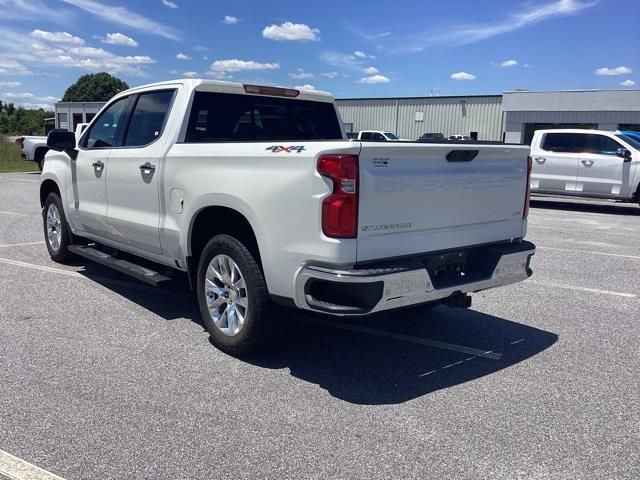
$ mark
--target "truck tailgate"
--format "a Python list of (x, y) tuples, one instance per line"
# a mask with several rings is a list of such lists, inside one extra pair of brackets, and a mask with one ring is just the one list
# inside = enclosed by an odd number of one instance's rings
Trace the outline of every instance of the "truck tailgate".
[(363, 143), (360, 155), (360, 191), (357, 250), (357, 262), (423, 253), (494, 242), (524, 237), (527, 221), (522, 219), (526, 191), (528, 147), (499, 145), (413, 144), (395, 143), (391, 145)]

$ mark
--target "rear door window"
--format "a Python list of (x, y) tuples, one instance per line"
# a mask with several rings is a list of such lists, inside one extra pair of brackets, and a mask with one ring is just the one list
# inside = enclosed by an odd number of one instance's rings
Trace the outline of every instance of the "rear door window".
[(273, 97), (205, 92), (195, 92), (185, 138), (185, 143), (238, 142), (282, 140), (335, 140), (342, 139), (342, 132), (333, 104), (329, 103)]
[(140, 94), (135, 105), (125, 138), (124, 145), (131, 147), (148, 145), (157, 139), (161, 135), (168, 112), (174, 94), (174, 90), (163, 90), (144, 93)]
[(579, 153), (583, 151), (585, 146), (585, 139), (586, 135), (574, 133), (546, 133), (543, 140), (542, 148), (546, 151), (565, 153)]

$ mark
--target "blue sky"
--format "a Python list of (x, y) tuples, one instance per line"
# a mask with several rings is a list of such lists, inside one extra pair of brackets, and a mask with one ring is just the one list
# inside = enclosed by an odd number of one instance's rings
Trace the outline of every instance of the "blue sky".
[(313, 88), (328, 91), (339, 97), (375, 97), (496, 93), (520, 88), (529, 90), (638, 88), (640, 81), (640, 10), (637, 0), (533, 0), (524, 2), (491, 0), (365, 2), (361, 0), (304, 2), (286, 0), (222, 2), (183, 0), (0, 0), (0, 99), (28, 106), (52, 105), (81, 74), (106, 70), (134, 85), (187, 76)]

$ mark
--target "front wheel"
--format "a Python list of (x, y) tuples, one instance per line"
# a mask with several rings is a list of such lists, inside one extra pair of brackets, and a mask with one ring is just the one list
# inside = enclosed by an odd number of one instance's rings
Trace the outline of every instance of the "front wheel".
[(200, 257), (197, 278), (197, 294), (199, 306), (204, 325), (210, 334), (214, 345), (221, 350), (234, 355), (250, 354), (264, 349), (272, 345), (279, 337), (282, 330), (282, 321), (271, 302), (264, 277), (256, 260), (250, 251), (236, 238), (224, 234), (213, 237), (206, 245)]
[(46, 198), (43, 210), (43, 224), (45, 240), (46, 245), (51, 258), (58, 263), (62, 263), (66, 261), (71, 254), (68, 249), (70, 242), (70, 237), (69, 228), (64, 213), (61, 200), (58, 194), (52, 192)]

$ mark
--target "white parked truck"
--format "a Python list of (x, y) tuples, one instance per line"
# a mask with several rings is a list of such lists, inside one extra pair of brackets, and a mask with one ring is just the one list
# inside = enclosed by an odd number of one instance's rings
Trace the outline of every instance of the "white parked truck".
[(411, 141), (410, 139), (406, 139), (400, 138), (395, 134), (391, 132), (387, 131), (368, 130), (364, 130), (358, 132), (354, 139), (364, 141), (390, 142), (405, 141)]
[(522, 281), (532, 274), (528, 263), (536, 247), (524, 239), (527, 224), (528, 176), (527, 148), (518, 146), (473, 145), (383, 144), (347, 141), (331, 96), (319, 92), (191, 79), (164, 82), (128, 90), (115, 96), (93, 120), (77, 142), (72, 132), (50, 132), (40, 191), (46, 245), (53, 260), (62, 262), (75, 253), (155, 285), (168, 279), (169, 271), (186, 271), (195, 292), (204, 323), (217, 347), (239, 355), (270, 345), (283, 327), (282, 306), (341, 316), (361, 315), (420, 304), (443, 302), (458, 306), (469, 306), (469, 293)]
[(640, 142), (624, 133), (582, 129), (535, 130), (531, 146), (531, 156), (533, 160), (533, 167), (531, 181), (531, 188), (534, 193), (540, 193), (613, 199), (631, 202), (640, 202)]

